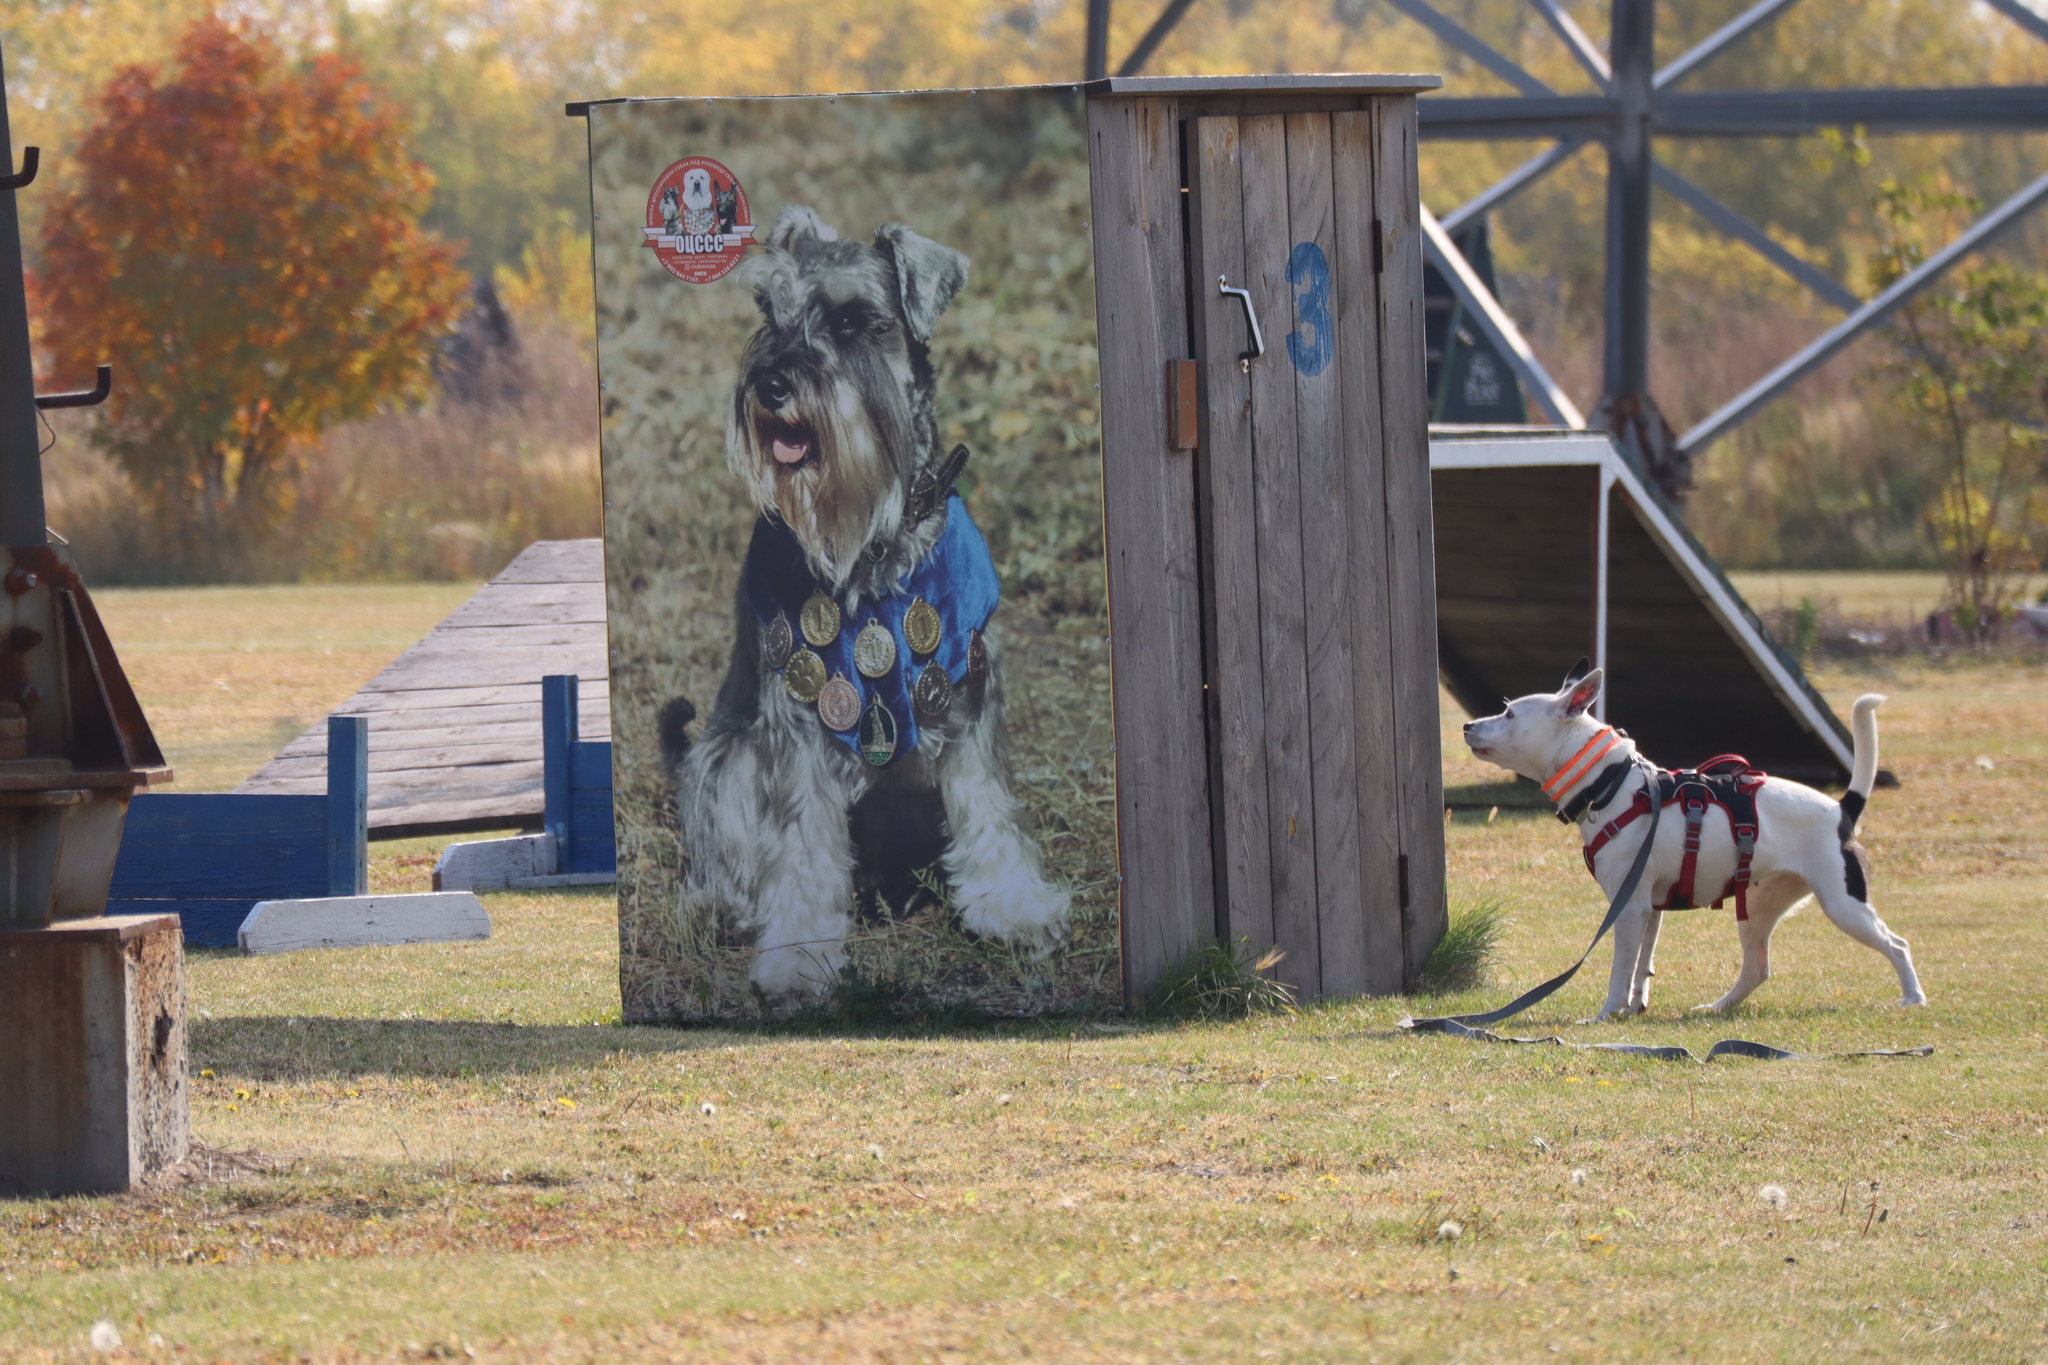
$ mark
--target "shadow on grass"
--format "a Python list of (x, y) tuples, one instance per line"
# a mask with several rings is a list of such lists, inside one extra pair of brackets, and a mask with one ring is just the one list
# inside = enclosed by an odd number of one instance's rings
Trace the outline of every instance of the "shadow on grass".
[(271, 1080), (305, 1080), (373, 1074), (455, 1077), (529, 1073), (593, 1066), (619, 1054), (678, 1053), (725, 1045), (735, 1040), (733, 1033), (708, 1030), (686, 1032), (672, 1029), (393, 1019), (369, 1020), (314, 1017), (247, 1016), (191, 1022), (189, 1038), (190, 1065)]
[(1154, 1031), (1136, 1021), (1102, 1029), (1083, 1016), (1049, 1016), (1012, 1020), (929, 1016), (896, 1021), (836, 1018), (821, 1014), (793, 1020), (725, 1025), (533, 1025), (479, 1021), (253, 1016), (191, 1021), (189, 1036), (190, 1066), (267, 1080), (301, 1081), (371, 1075), (461, 1078), (587, 1068), (619, 1055), (656, 1055), (779, 1042), (803, 1037), (920, 1040), (943, 1038), (1041, 1037), (1048, 1040)]

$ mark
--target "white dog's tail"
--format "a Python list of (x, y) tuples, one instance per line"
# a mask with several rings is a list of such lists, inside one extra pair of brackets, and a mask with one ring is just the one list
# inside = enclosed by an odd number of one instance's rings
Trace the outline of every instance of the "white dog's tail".
[(1853, 746), (1853, 763), (1850, 783), (1840, 803), (1839, 833), (1841, 842), (1846, 845), (1853, 836), (1857, 822), (1875, 782), (1878, 762), (1878, 735), (1875, 712), (1887, 698), (1879, 694), (1867, 694), (1858, 698), (1852, 706), (1851, 726)]

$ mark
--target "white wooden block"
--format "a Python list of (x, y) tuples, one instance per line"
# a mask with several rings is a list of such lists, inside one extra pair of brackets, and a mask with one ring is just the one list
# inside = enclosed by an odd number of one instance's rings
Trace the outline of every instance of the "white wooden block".
[(510, 883), (510, 888), (516, 890), (530, 890), (615, 884), (617, 880), (616, 871), (567, 873), (516, 879)]
[(474, 891), (507, 889), (532, 878), (553, 876), (558, 866), (554, 836), (542, 833), (499, 839), (453, 843), (445, 847), (433, 872), (433, 886), (436, 891)]
[(256, 904), (239, 928), (238, 943), (244, 953), (263, 954), (309, 949), (488, 939), (492, 928), (480, 900), (469, 891), (263, 901)]

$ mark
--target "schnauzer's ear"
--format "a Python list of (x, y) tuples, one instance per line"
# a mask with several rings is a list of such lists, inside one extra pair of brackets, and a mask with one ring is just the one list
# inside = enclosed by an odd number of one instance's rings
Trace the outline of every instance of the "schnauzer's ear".
[(1574, 681), (1568, 682), (1564, 702), (1565, 713), (1568, 717), (1580, 715), (1590, 707), (1601, 691), (1604, 675), (1602, 670), (1595, 669)]
[(827, 242), (837, 240), (838, 235), (835, 229), (825, 223), (813, 209), (805, 206), (789, 205), (782, 210), (770, 232), (766, 244), (771, 249), (788, 250), (797, 240), (808, 239)]
[(891, 255), (896, 267), (901, 308), (912, 333), (920, 343), (928, 342), (937, 320), (966, 281), (970, 260), (958, 251), (926, 239), (899, 224), (885, 224), (874, 233), (877, 248)]

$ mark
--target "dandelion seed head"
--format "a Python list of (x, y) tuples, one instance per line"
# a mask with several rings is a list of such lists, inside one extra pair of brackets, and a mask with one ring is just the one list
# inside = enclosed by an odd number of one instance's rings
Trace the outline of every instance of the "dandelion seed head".
[(700, 1111), (703, 1115), (710, 1116), (714, 1116), (718, 1111), (716, 1105), (709, 1101), (706, 1101), (700, 1104)]
[(1569, 1182), (1575, 1186), (1582, 1185), (1586, 1182), (1589, 1172), (1584, 1168), (1574, 1168), (1569, 1175)]
[(1440, 1224), (1437, 1230), (1437, 1235), (1440, 1240), (1455, 1241), (1462, 1235), (1463, 1229), (1462, 1224), (1454, 1220), (1446, 1220)]
[(1768, 1206), (1775, 1209), (1784, 1207), (1788, 1201), (1787, 1192), (1780, 1186), (1776, 1184), (1766, 1184), (1758, 1191), (1758, 1197)]
[(92, 1349), (100, 1353), (110, 1353), (121, 1349), (123, 1342), (121, 1334), (111, 1321), (103, 1319), (94, 1323), (89, 1333), (89, 1342)]
[(885, 1159), (885, 1154), (883, 1149), (879, 1144), (871, 1143), (867, 1145), (867, 1151), (872, 1158), (879, 1161)]

